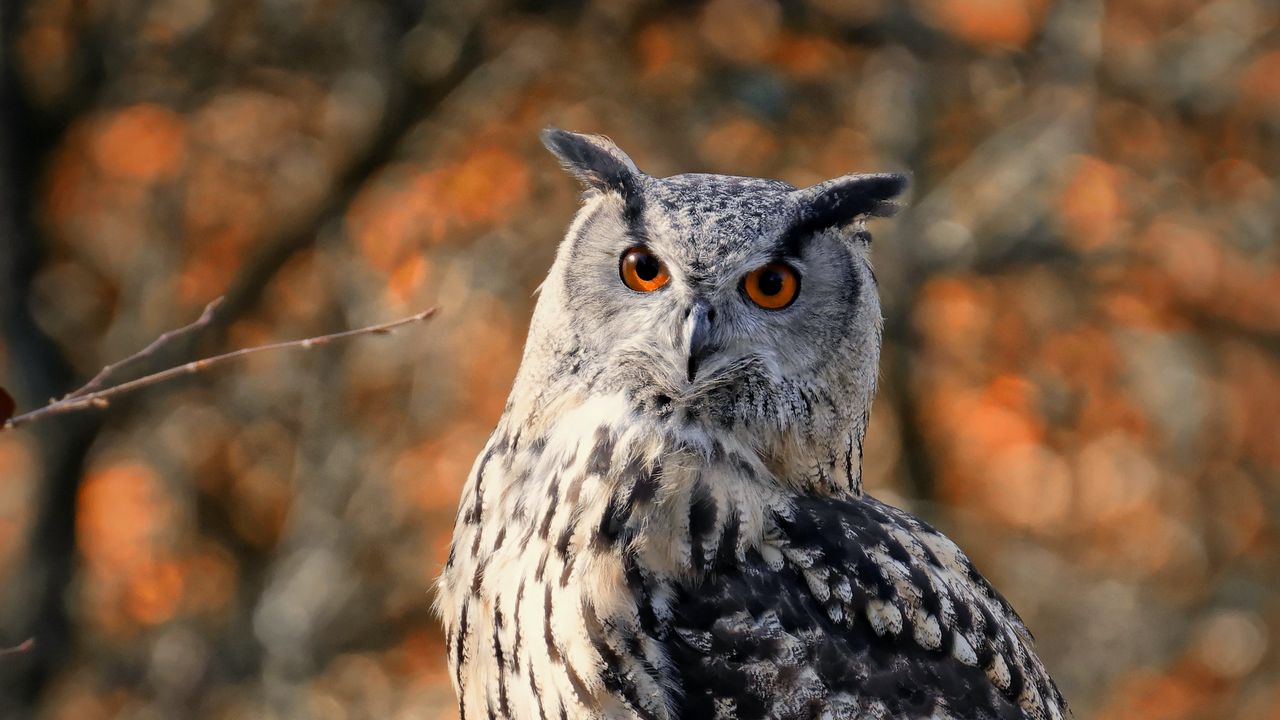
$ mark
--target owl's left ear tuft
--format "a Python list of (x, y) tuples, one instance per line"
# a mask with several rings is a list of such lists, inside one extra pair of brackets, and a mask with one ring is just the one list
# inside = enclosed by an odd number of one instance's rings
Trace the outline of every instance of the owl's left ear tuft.
[(611, 191), (626, 193), (635, 187), (639, 178), (642, 174), (630, 158), (612, 142), (603, 136), (581, 134), (550, 127), (542, 131), (541, 138), (545, 146), (556, 156), (567, 171), (573, 175), (587, 188), (604, 192)]
[(797, 191), (793, 193), (805, 229), (812, 232), (831, 227), (840, 227), (864, 217), (886, 217), (894, 214), (902, 207), (892, 200), (908, 186), (907, 175), (889, 173), (874, 174), (851, 174), (829, 180)]

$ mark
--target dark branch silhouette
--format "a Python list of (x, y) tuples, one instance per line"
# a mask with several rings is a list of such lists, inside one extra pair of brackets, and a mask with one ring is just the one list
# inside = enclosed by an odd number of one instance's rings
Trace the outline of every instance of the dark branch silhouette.
[(397, 320), (331, 334), (240, 349), (212, 357), (195, 360), (116, 385), (104, 387), (107, 379), (121, 368), (146, 358), (177, 338), (195, 331), (209, 324), (222, 300), (221, 296), (207, 305), (199, 319), (183, 327), (164, 333), (141, 350), (118, 362), (108, 365), (84, 386), (45, 406), (10, 418), (0, 428), (6, 430), (16, 428), (52, 415), (91, 408), (106, 408), (115, 397), (184, 375), (198, 373), (214, 366), (262, 352), (292, 349), (306, 349), (364, 335), (387, 334), (402, 326), (427, 320), (436, 313), (435, 307)]

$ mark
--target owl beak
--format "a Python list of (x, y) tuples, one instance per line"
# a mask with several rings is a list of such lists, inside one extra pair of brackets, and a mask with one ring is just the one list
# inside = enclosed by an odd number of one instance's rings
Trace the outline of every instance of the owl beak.
[(713, 325), (716, 313), (714, 308), (705, 300), (697, 299), (688, 312), (683, 330), (688, 349), (687, 372), (687, 379), (691, 384), (695, 379), (699, 368), (705, 358), (716, 350), (711, 341)]

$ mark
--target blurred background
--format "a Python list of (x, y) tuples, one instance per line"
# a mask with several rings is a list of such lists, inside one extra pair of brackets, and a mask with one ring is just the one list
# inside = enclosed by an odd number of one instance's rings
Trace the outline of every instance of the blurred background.
[(464, 476), (501, 410), (520, 355), (533, 296), (577, 204), (577, 188), (537, 142), (544, 125), (609, 134), (651, 174), (706, 171), (778, 177), (799, 185), (852, 171), (908, 170), (915, 178), (908, 212), (872, 225), (887, 322), (882, 384), (866, 452), (869, 491), (918, 513), (951, 534), (1023, 614), (1077, 718), (1280, 718), (1280, 195), (1280, 8), (1268, 0), (1053, 2), (1049, 0), (776, 0), (509, 2), (470, 0), (9, 0), (3, 4), (0, 158), (0, 381), (26, 410), (67, 392), (226, 294), (214, 323), (142, 363), (134, 373), (239, 347), (342, 330), (440, 306), (430, 323), (317, 350), (272, 354), (154, 388), (111, 406), (0, 433), (0, 648), (36, 638), (32, 651), (0, 654), (0, 718), (456, 718), (430, 602)]

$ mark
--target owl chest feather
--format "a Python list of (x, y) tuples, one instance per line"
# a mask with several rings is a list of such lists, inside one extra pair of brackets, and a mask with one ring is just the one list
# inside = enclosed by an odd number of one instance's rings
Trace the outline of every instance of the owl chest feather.
[(465, 714), (536, 718), (564, 707), (568, 717), (671, 717), (679, 698), (672, 694), (676, 673), (663, 642), (669, 622), (666, 593), (713, 566), (730, 564), (763, 539), (766, 515), (780, 495), (765, 482), (766, 469), (731, 438), (695, 433), (688, 436), (639, 424), (611, 401), (589, 403), (564, 417), (544, 436), (508, 433), (500, 426), (473, 468), (463, 494), (449, 563), (440, 581), (439, 605), (445, 620), (451, 663)]
[[(558, 718), (665, 718), (710, 716), (740, 718), (877, 717), (1060, 717), (1060, 697), (1032, 651), (1023, 625), (948, 539), (907, 515), (867, 498), (820, 498), (789, 494), (751, 450), (731, 435), (655, 426), (628, 413), (620, 400), (587, 402), (538, 436), (500, 426), (475, 464), (463, 494), (449, 562), (440, 580), (438, 602), (445, 623), (449, 657), (463, 717)], [(946, 690), (936, 695), (920, 690), (935, 685)]]

